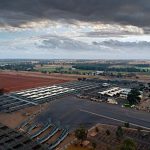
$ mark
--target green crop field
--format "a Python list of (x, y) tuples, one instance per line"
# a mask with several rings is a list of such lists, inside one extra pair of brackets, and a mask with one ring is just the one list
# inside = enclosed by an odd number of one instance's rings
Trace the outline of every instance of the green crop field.
[(49, 73), (62, 72), (60, 73), (64, 72), (62, 73), (76, 74), (85, 74), (93, 72), (92, 70), (84, 70), (76, 69), (72, 69), (72, 66), (68, 67), (70, 66), (43, 66), (41, 67), (35, 68), (37, 71), (42, 72), (51, 72)]

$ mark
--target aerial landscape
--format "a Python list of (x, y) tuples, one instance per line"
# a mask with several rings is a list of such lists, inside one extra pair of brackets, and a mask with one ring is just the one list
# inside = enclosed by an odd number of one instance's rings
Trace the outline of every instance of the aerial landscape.
[(150, 20), (150, 2), (146, 0), (41, 0), (0, 0), (0, 150), (150, 150)]

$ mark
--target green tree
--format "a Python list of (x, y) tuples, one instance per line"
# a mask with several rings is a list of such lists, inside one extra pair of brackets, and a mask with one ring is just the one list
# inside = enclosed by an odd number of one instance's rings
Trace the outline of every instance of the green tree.
[(97, 133), (99, 132), (99, 128), (97, 127), (95, 127), (96, 134)]
[(87, 136), (87, 132), (88, 133), (86, 129), (82, 126), (81, 127), (75, 130), (75, 137), (79, 140), (80, 140), (82, 144), (83, 140), (86, 140)]
[(130, 126), (129, 122), (125, 122), (124, 125), (126, 128), (129, 128)]
[(110, 134), (110, 132), (107, 128), (106, 133), (108, 137)]
[(131, 139), (125, 139), (121, 145), (119, 149), (120, 150), (136, 150), (137, 149), (136, 146), (135, 142)]
[(97, 146), (96, 142), (92, 142), (92, 146), (94, 150), (95, 150)]
[(120, 140), (123, 136), (123, 130), (121, 126), (118, 126), (116, 133), (117, 140), (118, 138)]
[(140, 102), (141, 98), (140, 97), (139, 98), (140, 94), (139, 90), (135, 89), (132, 89), (129, 94), (128, 93), (127, 99), (130, 105), (138, 104)]

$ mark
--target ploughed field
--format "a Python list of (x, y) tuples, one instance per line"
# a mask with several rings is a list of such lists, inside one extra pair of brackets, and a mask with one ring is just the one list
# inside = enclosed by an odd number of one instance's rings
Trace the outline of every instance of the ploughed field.
[(0, 88), (4, 88), (5, 90), (6, 91), (11, 92), (15, 91), (24, 90), (30, 88), (32, 88), (40, 86), (44, 86), (57, 84), (62, 83), (70, 81), (69, 80), (53, 78), (48, 78), (38, 77), (22, 75), (14, 74), (9, 74), (5, 73), (7, 74), (2, 73), (2, 75), (0, 72)]

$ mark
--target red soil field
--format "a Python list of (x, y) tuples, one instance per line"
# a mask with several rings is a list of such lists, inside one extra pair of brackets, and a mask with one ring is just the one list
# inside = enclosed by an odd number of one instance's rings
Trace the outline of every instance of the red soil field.
[(26, 75), (10, 74), (4, 73), (0, 73), (0, 88), (4, 88), (6, 91), (10, 92), (22, 90), (30, 88), (38, 87), (43, 86), (51, 85), (67, 82), (71, 80), (69, 80), (53, 78), (46, 78), (30, 76)]

